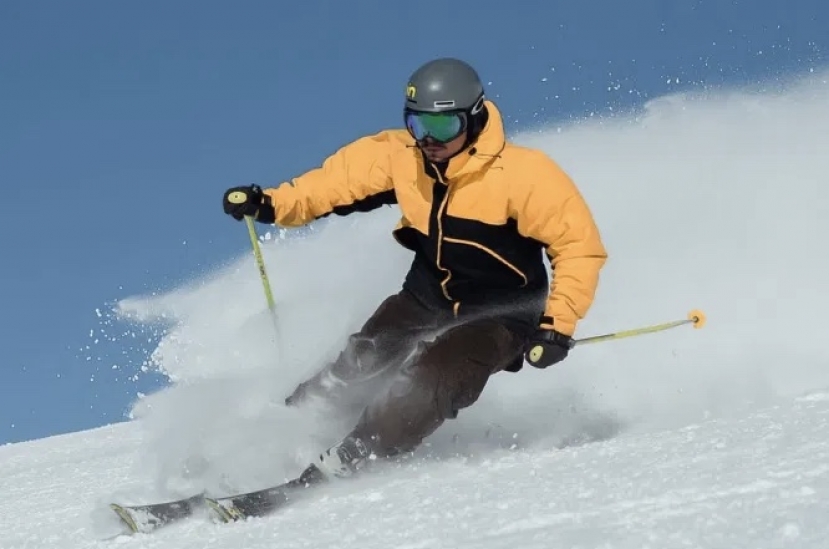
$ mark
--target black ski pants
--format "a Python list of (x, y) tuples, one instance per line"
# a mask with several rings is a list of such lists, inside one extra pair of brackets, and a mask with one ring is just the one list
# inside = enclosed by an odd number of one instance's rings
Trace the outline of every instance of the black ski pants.
[(351, 335), (337, 359), (308, 380), (300, 384), (286, 402), (295, 405), (312, 396), (321, 396), (330, 402), (351, 409), (356, 406), (361, 412), (351, 435), (361, 438), (381, 458), (415, 448), (447, 419), (455, 418), (460, 410), (471, 405), (478, 399), (491, 375), (514, 366), (522, 360), (526, 338), (495, 318), (455, 319), (449, 311), (428, 309), (410, 293), (404, 290), (385, 299), (357, 333)]

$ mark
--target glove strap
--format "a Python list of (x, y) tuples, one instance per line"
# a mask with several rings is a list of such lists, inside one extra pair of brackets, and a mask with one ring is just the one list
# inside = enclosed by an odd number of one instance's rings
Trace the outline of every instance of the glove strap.
[(263, 194), (261, 205), (258, 209), (255, 217), (258, 222), (266, 224), (273, 224), (275, 221), (275, 210), (273, 206), (271, 197), (267, 194)]
[(575, 340), (571, 337), (561, 333), (552, 328), (554, 325), (554, 321), (552, 317), (546, 316), (542, 316), (540, 322), (540, 339), (550, 342), (562, 347), (569, 349), (575, 347)]

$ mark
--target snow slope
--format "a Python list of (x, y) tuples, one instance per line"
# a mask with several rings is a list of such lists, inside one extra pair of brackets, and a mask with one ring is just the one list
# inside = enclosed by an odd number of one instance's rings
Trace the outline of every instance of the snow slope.
[(113, 532), (107, 515), (96, 513), (90, 522), (88, 506), (129, 479), (141, 442), (132, 427), (117, 426), (2, 448), (4, 496), (0, 502), (0, 547), (6, 549), (51, 547), (231, 548), (304, 547), (417, 548), (655, 548), (824, 548), (829, 537), (829, 497), (829, 393), (824, 392), (763, 408), (737, 418), (708, 420), (672, 430), (657, 430), (559, 451), (546, 443), (527, 450), (493, 450), (465, 458), (395, 469), (333, 489), (323, 498), (291, 507), (274, 516), (231, 525), (214, 525), (201, 516), (150, 535), (96, 542), (93, 536)]
[[(303, 238), (266, 238), (263, 249), (278, 304), (281, 345), (275, 344), (255, 266), (249, 252), (210, 277), (158, 296), (136, 296), (119, 303), (119, 315), (165, 334), (153, 361), (177, 382), (170, 388), (137, 401), (132, 423), (0, 447), (0, 548), (132, 546), (136, 547), (479, 547), (669, 548), (674, 547), (826, 547), (829, 540), (829, 354), (822, 339), (829, 296), (823, 270), (828, 261), (821, 238), (829, 232), (825, 127), (829, 127), (826, 75), (811, 74), (778, 90), (739, 90), (659, 99), (642, 111), (562, 128), (542, 128), (516, 137), (521, 142), (544, 148), (575, 177), (593, 208), (611, 254), (596, 303), (578, 337), (684, 317), (689, 308), (703, 308), (710, 319), (704, 331), (690, 328), (577, 349), (565, 363), (548, 371), (529, 370), (494, 377), (478, 404), (434, 434), (415, 461), (334, 488), (323, 498), (247, 524), (212, 526), (201, 517), (153, 535), (102, 541), (116, 526), (103, 504), (112, 499), (130, 503), (188, 494), (204, 487), (221, 492), (258, 488), (297, 473), (311, 456), (346, 430), (351, 418), (325, 423), (323, 415), (302, 416), (279, 405), (295, 383), (336, 352), (343, 340), (386, 294), (396, 290), (410, 258), (388, 235), (397, 217), (392, 209), (330, 221)], [(228, 220), (245, 246), (245, 228)]]

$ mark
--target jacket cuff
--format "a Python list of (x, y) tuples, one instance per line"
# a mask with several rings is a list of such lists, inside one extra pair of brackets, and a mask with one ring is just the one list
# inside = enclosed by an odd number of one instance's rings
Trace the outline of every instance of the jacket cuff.
[(275, 224), (275, 209), (273, 205), (271, 196), (265, 194), (263, 197), (262, 204), (257, 211), (255, 218), (258, 222), (266, 224)]
[(564, 321), (560, 319), (554, 319), (552, 316), (544, 314), (540, 319), (539, 326), (541, 329), (554, 330), (562, 334), (572, 337), (575, 332), (575, 324)]

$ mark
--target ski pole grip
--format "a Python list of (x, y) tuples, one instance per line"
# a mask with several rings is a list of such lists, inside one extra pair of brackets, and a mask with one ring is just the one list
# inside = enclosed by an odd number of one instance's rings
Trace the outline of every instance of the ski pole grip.
[(228, 201), (233, 204), (242, 204), (246, 202), (248, 198), (246, 193), (239, 191), (234, 191), (228, 195)]

